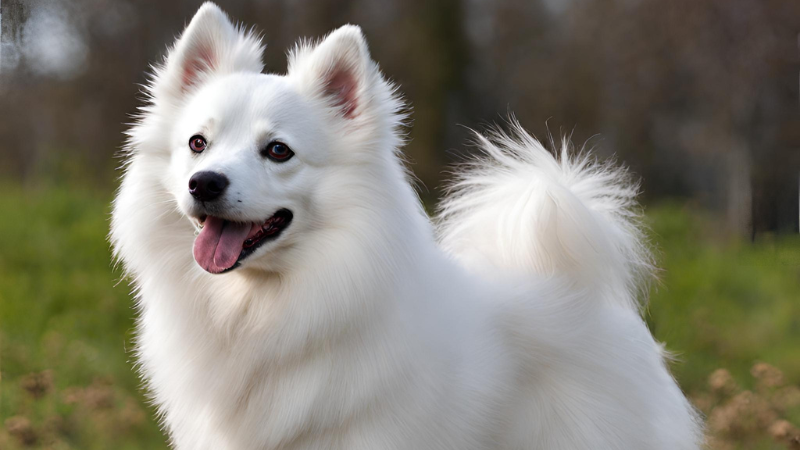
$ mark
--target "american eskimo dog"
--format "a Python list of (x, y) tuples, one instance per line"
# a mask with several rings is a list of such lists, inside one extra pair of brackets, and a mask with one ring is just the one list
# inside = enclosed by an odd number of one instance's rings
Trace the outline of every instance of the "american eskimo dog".
[(204, 3), (154, 74), (139, 121), (130, 130), (124, 177), (114, 204), (110, 240), (135, 289), (140, 314), (137, 350), (141, 370), (175, 448), (183, 450), (306, 449), (552, 449), (698, 449), (700, 438), (697, 416), (666, 368), (663, 352), (640, 318), (637, 296), (651, 263), (634, 214), (636, 188), (624, 171), (564, 148), (553, 155), (516, 125), (478, 138), (484, 156), (463, 168), (433, 224), (422, 208), (401, 160), (403, 109), (393, 86), (381, 75), (358, 26), (342, 26), (317, 43), (300, 43), (290, 54), (287, 75), (263, 74), (259, 38), (233, 25), (217, 5)]

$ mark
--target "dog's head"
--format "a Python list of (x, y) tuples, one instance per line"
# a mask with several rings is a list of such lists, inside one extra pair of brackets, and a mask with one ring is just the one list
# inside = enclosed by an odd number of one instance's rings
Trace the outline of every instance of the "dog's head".
[[(355, 167), (372, 158), (390, 158), (390, 154), (376, 155), (362, 149), (381, 139), (392, 147), (399, 103), (371, 59), (359, 27), (342, 26), (317, 44), (301, 44), (291, 53), (287, 75), (262, 74), (260, 39), (234, 26), (217, 6), (208, 2), (202, 6), (157, 71), (149, 91), (152, 104), (146, 108), (139, 132), (165, 141), (158, 145), (169, 167), (164, 181), (181, 211), (199, 230), (192, 249), (196, 262), (209, 273), (222, 273), (247, 264), (269, 265), (263, 255), (277, 253), (292, 246), (304, 232), (318, 226), (327, 203), (320, 200), (343, 186), (343, 167)], [(161, 130), (153, 133), (142, 132), (148, 128)]]

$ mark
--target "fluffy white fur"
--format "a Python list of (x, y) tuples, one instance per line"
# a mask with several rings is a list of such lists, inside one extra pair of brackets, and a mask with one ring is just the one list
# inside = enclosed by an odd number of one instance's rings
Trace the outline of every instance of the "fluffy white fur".
[[(125, 172), (114, 206), (110, 239), (135, 288), (140, 314), (137, 353), (142, 373), (175, 448), (183, 450), (304, 449), (656, 449), (698, 449), (701, 435), (695, 414), (666, 368), (662, 352), (638, 314), (637, 292), (651, 265), (632, 211), (636, 189), (619, 169), (594, 162), (589, 156), (568, 156), (567, 144), (557, 159), (515, 124), (512, 134), (479, 139), (486, 156), (465, 170), (441, 210), (440, 227), (435, 228), (422, 209), (399, 158), (401, 104), (369, 55), (359, 27), (343, 26), (317, 44), (303, 44), (291, 53), (288, 75), (262, 74), (260, 40), (232, 25), (222, 10), (209, 3), (202, 6), (153, 78), (147, 104), (131, 130)], [(275, 241), (269, 242), (227, 274), (211, 275), (196, 264), (191, 253), (200, 214), (214, 214), (241, 223), (262, 221), (280, 207), (294, 211), (294, 221)], [(203, 169), (224, 173), (232, 182), (222, 199), (209, 206), (193, 200), (186, 187), (190, 176)], [(289, 162), (275, 163), (258, 153), (273, 138), (287, 143), (296, 154)], [(187, 141), (199, 132), (210, 142), (202, 154), (190, 152)]]

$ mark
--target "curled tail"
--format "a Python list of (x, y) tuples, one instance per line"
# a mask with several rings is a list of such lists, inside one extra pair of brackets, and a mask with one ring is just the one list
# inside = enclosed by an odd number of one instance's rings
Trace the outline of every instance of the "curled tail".
[(439, 210), (439, 233), (442, 246), (471, 269), (482, 271), (508, 271), (538, 274), (542, 276), (564, 275), (596, 292), (603, 302), (636, 309), (653, 271), (652, 259), (640, 225), (635, 200), (640, 188), (624, 168), (614, 165), (613, 161), (599, 162), (587, 152), (575, 152), (567, 139), (563, 141), (560, 150), (552, 154), (516, 122), (512, 122), (510, 132), (495, 130), (485, 136), (477, 134), (478, 143), (486, 155), (466, 164)]

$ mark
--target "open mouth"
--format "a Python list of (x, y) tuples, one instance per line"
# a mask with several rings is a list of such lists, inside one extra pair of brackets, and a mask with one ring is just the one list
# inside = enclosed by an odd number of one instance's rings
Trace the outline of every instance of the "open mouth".
[(287, 209), (281, 209), (263, 222), (235, 222), (213, 216), (205, 216), (200, 218), (201, 230), (194, 243), (193, 252), (194, 258), (201, 267), (210, 273), (219, 274), (235, 269), (246, 258), (267, 242), (274, 240), (288, 227), (294, 215)]

